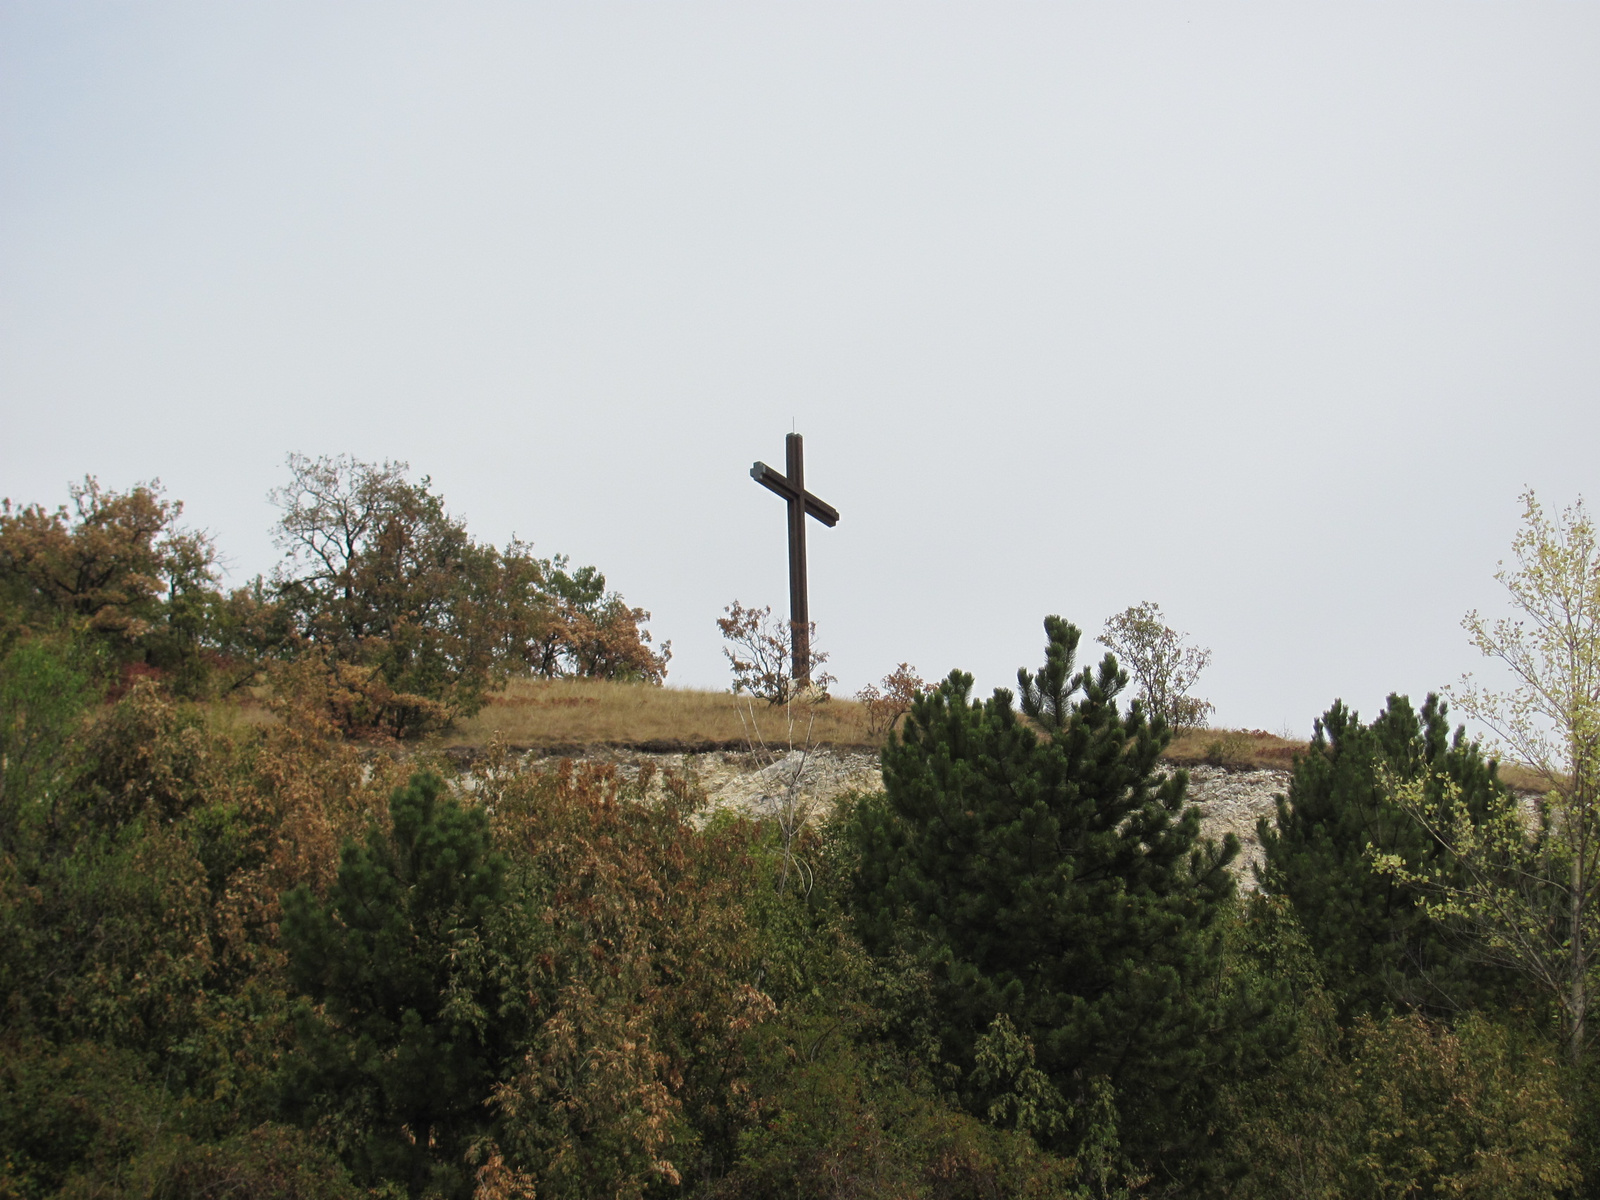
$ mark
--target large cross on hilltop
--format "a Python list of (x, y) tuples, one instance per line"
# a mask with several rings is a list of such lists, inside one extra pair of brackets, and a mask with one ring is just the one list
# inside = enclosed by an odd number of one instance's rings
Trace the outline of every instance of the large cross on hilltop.
[(786, 474), (781, 474), (758, 460), (750, 470), (751, 477), (787, 501), (792, 662), (792, 677), (798, 688), (810, 683), (810, 623), (808, 610), (805, 519), (808, 514), (831, 528), (839, 521), (839, 512), (804, 488), (803, 441), (799, 433), (790, 433), (786, 438)]

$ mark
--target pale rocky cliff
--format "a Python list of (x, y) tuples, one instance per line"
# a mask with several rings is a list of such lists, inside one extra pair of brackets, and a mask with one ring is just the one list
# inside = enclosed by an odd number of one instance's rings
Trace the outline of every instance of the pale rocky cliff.
[[(746, 753), (663, 754), (634, 751), (591, 751), (585, 758), (616, 763), (625, 776), (634, 776), (647, 765), (695, 777), (715, 808), (731, 807), (754, 813), (773, 810), (789, 800), (818, 816), (844, 794), (881, 790), (882, 780), (877, 754), (816, 749), (809, 752), (794, 751), (782, 756), (758, 756)], [(1252, 868), (1261, 858), (1255, 830), (1257, 819), (1274, 813), (1274, 797), (1287, 789), (1289, 774), (1284, 770), (1233, 770), (1202, 765), (1189, 767), (1189, 796), (1201, 806), (1204, 834), (1219, 839), (1229, 832), (1238, 836), (1243, 849), (1234, 866), (1245, 886), (1253, 886)]]

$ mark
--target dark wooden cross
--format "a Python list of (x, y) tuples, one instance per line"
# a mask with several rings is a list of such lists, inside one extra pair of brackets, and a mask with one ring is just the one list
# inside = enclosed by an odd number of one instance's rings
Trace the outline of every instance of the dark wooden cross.
[(786, 436), (786, 474), (781, 474), (758, 460), (750, 470), (751, 477), (787, 501), (792, 661), (792, 676), (798, 688), (810, 683), (810, 625), (808, 609), (805, 518), (807, 513), (829, 527), (835, 526), (839, 519), (839, 512), (804, 488), (803, 439), (797, 432)]

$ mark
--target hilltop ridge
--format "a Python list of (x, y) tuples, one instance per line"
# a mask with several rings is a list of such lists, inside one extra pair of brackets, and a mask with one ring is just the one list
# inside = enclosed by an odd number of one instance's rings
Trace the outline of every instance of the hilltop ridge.
[[(497, 736), (510, 750), (547, 757), (585, 757), (597, 751), (623, 751), (653, 754), (692, 754), (785, 751), (794, 747), (825, 747), (837, 753), (878, 752), (887, 737), (863, 703), (838, 696), (816, 705), (787, 707), (736, 694), (587, 679), (514, 679), (477, 713), (422, 744), (455, 757), (470, 757)], [(1288, 769), (1306, 744), (1259, 730), (1184, 730), (1169, 747), (1165, 758), (1181, 766), (1205, 764), (1232, 769)]]

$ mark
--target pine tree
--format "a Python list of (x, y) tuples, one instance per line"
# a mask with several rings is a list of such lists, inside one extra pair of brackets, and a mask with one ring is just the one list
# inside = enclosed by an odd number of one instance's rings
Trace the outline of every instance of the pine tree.
[(1441, 852), (1430, 835), (1389, 797), (1385, 780), (1424, 780), (1430, 796), (1437, 795), (1443, 778), (1455, 783), (1470, 811), (1481, 813), (1500, 785), (1496, 768), (1459, 729), (1450, 737), (1447, 704), (1430, 693), (1419, 714), (1405, 696), (1391, 695), (1384, 710), (1368, 725), (1339, 701), (1316, 723), (1309, 753), (1296, 763), (1287, 796), (1279, 799), (1276, 818), (1259, 822), (1265, 861), (1260, 880), (1268, 892), (1289, 897), (1321, 966), (1328, 989), (1338, 1000), (1341, 1018), (1380, 1013), (1387, 1007), (1420, 1008), (1444, 1015), (1486, 1002), (1507, 985), (1505, 975), (1471, 964), (1459, 942), (1421, 910), (1416, 887), (1373, 869), (1373, 851), (1399, 855), (1414, 870), (1425, 870)]
[(488, 821), (481, 809), (466, 810), (446, 795), (439, 776), (420, 772), (391, 797), (392, 838), (374, 826), (364, 843), (345, 847), (336, 885), (325, 904), (303, 887), (285, 894), (282, 932), (292, 982), (319, 1006), (302, 1005), (297, 1018), (298, 1052), (285, 1071), (284, 1102), (291, 1114), (344, 1126), (353, 1167), (370, 1179), (398, 1180), (415, 1197), (428, 1188), (447, 1195), (471, 1193), (462, 1158), (472, 1134), (486, 1128), (490, 1114), (484, 1102), (512, 1043), (495, 998), (487, 920), (503, 893), (504, 863), (491, 848)]
[(1096, 671), (1072, 669), (1080, 631), (1057, 616), (1046, 619), (1047, 660), (1037, 677), (1020, 671), (1023, 714), (1003, 688), (985, 703), (970, 699), (972, 677), (958, 671), (914, 704), (902, 739), (892, 737), (883, 754), (886, 799), (858, 809), (853, 830), (861, 851), (856, 893), (860, 926), (874, 950), (914, 947), (934, 976), (938, 1010), (929, 1017), (942, 1059), (964, 1071), (963, 1099), (978, 1112), (1003, 1111), (1006, 1102), (974, 1085), (974, 1061), (1000, 1016), (1026, 1041), (1063, 1103), (1064, 1139), (1075, 1137), (1070, 1114), (1087, 1112), (1108, 1081), (1121, 1109), (1124, 1144), (1149, 1163), (1192, 1137), (1227, 1038), (1207, 1036), (1227, 1022), (1220, 1011), (1221, 923), (1234, 894), (1228, 866), (1239, 850), (1235, 838), (1218, 847), (1199, 838), (1199, 810), (1185, 803), (1186, 774), (1158, 768), (1167, 727), (1147, 721), (1139, 703), (1120, 713), (1116, 699), (1128, 680), (1109, 654)]

